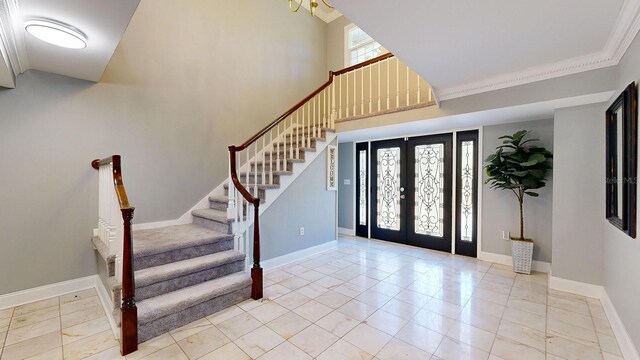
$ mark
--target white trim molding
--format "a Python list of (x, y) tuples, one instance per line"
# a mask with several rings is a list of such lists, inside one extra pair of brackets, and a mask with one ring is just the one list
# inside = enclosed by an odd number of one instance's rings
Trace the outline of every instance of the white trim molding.
[(521, 71), (509, 73), (462, 85), (442, 88), (440, 87), (434, 88), (434, 93), (440, 101), (452, 99), (466, 96), (554, 78), (616, 65), (620, 62), (625, 53), (640, 29), (640, 0), (624, 0), (623, 4), (611, 33), (602, 51), (595, 53), (558, 62), (530, 68)]
[(640, 355), (631, 337), (604, 287), (599, 285), (595, 285), (582, 282), (555, 277), (550, 274), (549, 283), (549, 288), (556, 290), (584, 296), (600, 300), (603, 308), (611, 326), (621, 351), (625, 360), (640, 360)]
[(562, 278), (556, 277), (550, 274), (549, 279), (549, 288), (556, 290), (584, 296), (592, 298), (601, 299), (605, 292), (603, 287), (599, 285), (595, 285)]
[(608, 295), (606, 291), (603, 291), (601, 301), (603, 308), (611, 326), (623, 356), (627, 360), (640, 360), (640, 355), (630, 335), (616, 310), (614, 305)]
[(95, 280), (95, 286), (97, 294), (107, 318), (115, 338), (119, 339), (120, 334), (119, 331), (119, 327), (113, 315), (114, 313), (114, 308), (113, 297), (109, 295), (109, 291), (106, 289), (99, 276), (96, 275)]
[(290, 263), (316, 255), (337, 248), (338, 240), (333, 240), (322, 244), (297, 251), (290, 253), (274, 258), (262, 261), (261, 266), (266, 270), (272, 270)]
[[(513, 264), (512, 257), (508, 255), (478, 251), (478, 259), (483, 261), (490, 262), (507, 266), (512, 266)], [(532, 270), (538, 272), (546, 273), (550, 273), (551, 269), (551, 264), (547, 262), (533, 260), (532, 265)]]
[(46, 299), (84, 290), (95, 287), (97, 275), (93, 275), (85, 277), (51, 284), (15, 292), (2, 295), (0, 295), (0, 309), (15, 307), (21, 305)]

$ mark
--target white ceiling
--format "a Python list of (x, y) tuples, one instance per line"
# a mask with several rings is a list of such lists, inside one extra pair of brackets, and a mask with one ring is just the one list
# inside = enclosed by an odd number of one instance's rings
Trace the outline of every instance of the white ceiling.
[(434, 86), (441, 100), (477, 93), (616, 64), (637, 32), (640, 1), (636, 0), (483, 0), (438, 1), (434, 0), (404, 0), (400, 2), (384, 0), (332, 0), (337, 9), (410, 66)]
[[(31, 69), (39, 70), (91, 81), (99, 81), (137, 7), (139, 0), (119, 0), (115, 1), (91, 0), (0, 0), (14, 10), (10, 12), (10, 20), (13, 24), (13, 49), (17, 54), (18, 64), (13, 64), (13, 70), (19, 73)], [(32, 18), (46, 18), (68, 24), (82, 31), (87, 37), (87, 48), (78, 50), (67, 49), (48, 44), (33, 37), (24, 30), (24, 21)], [(0, 77), (1, 79), (2, 66), (0, 66)]]

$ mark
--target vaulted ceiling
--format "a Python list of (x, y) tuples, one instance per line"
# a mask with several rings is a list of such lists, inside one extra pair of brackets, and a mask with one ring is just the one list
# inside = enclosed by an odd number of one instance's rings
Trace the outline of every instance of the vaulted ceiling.
[[(99, 81), (128, 24), (140, 0), (121, 0), (115, 1), (91, 0), (0, 0), (0, 51), (3, 55), (0, 59), (0, 86), (15, 87), (15, 75), (29, 69), (34, 69), (91, 81)], [(35, 38), (24, 30), (26, 19), (45, 18), (70, 25), (82, 31), (87, 36), (87, 47), (83, 49), (66, 49), (49, 44)]]
[(435, 88), (437, 96), (442, 100), (483, 92), (617, 64), (640, 28), (640, 0), (542, 0), (532, 1), (520, 0), (450, 1), (428, 0), (404, 0), (400, 2), (384, 0), (333, 0), (333, 6), (425, 78)]

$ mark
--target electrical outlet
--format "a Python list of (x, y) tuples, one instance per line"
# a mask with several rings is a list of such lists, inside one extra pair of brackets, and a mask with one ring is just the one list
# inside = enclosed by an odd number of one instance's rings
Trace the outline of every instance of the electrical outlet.
[(304, 236), (305, 232), (305, 231), (304, 227), (300, 227), (299, 230), (299, 234), (300, 236)]
[(510, 240), (510, 231), (502, 231), (502, 239), (505, 240)]
[(351, 183), (350, 179), (344, 179), (344, 185), (350, 185)]

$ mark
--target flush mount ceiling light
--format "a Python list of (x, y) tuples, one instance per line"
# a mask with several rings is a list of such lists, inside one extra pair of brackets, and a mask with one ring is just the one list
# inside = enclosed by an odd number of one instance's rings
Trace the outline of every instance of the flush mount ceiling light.
[(25, 22), (25, 30), (35, 37), (45, 42), (58, 46), (73, 49), (84, 49), (87, 45), (87, 38), (82, 32), (70, 26), (50, 20), (38, 19), (33, 19)]

